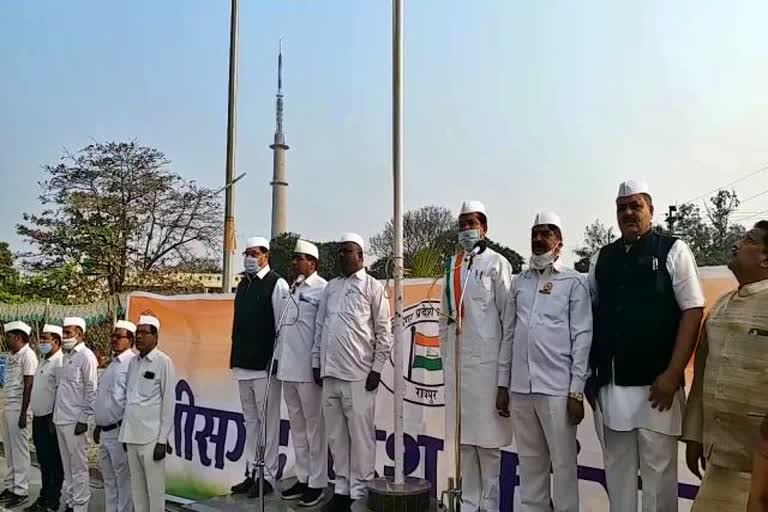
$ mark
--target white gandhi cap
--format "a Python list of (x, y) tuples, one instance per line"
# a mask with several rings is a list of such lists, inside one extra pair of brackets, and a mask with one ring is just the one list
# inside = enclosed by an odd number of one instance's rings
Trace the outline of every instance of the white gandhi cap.
[(313, 244), (307, 241), (301, 240), (297, 240), (295, 248), (294, 253), (304, 254), (312, 256), (316, 259), (319, 259), (319, 252), (317, 247)]
[(646, 194), (650, 196), (650, 190), (648, 184), (645, 182), (632, 180), (628, 180), (620, 184), (617, 196), (617, 199), (634, 195), (639, 194)]
[(473, 213), (479, 213), (484, 215), (488, 215), (487, 214), (485, 206), (482, 202), (474, 200), (468, 200), (463, 203), (460, 211), (460, 215), (468, 214)]
[(361, 249), (361, 250), (365, 251), (365, 246), (364, 239), (359, 235), (355, 233), (346, 233), (341, 236), (340, 243), (352, 242), (358, 245)]
[(562, 223), (560, 217), (554, 212), (542, 212), (537, 214), (534, 220), (533, 226), (546, 225), (552, 225), (562, 230)]
[(138, 321), (138, 325), (150, 325), (154, 327), (159, 330), (160, 328), (160, 321), (156, 317), (147, 315), (141, 315)]
[(63, 330), (61, 326), (54, 325), (50, 324), (45, 324), (42, 329), (42, 333), (56, 334), (61, 338), (63, 338)]
[(257, 236), (255, 237), (251, 237), (247, 239), (245, 249), (255, 248), (257, 247), (264, 248), (269, 251), (270, 245), (269, 241), (265, 237)]
[(65, 317), (63, 321), (63, 327), (71, 326), (75, 326), (80, 327), (84, 334), (86, 331), (86, 323), (84, 319), (80, 317)]
[(4, 324), (4, 329), (5, 333), (12, 331), (19, 331), (23, 332), (28, 335), (31, 333), (31, 326), (22, 321), (13, 321), (8, 323)]
[(114, 329), (125, 329), (130, 332), (135, 334), (136, 329), (136, 325), (133, 323), (129, 321), (123, 320), (119, 320), (114, 324)]

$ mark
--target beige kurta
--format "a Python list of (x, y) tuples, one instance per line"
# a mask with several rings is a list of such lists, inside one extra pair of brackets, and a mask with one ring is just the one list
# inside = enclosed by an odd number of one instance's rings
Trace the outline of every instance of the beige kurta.
[(696, 356), (694, 378), (687, 408), (682, 439), (702, 443), (707, 461), (707, 470), (692, 512), (742, 512), (746, 509), (755, 444), (758, 439), (762, 419), (768, 412), (768, 303), (768, 279), (742, 287), (722, 297), (714, 307), (706, 323), (706, 332)]

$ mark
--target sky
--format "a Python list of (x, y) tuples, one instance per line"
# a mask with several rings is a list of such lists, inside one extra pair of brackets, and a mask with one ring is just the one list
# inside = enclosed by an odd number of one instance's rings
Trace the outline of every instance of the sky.
[[(768, 172), (755, 172), (768, 164), (768, 3), (761, 1), (619, 1), (405, 0), (404, 149), (405, 208), (442, 204), (456, 212), (464, 199), (482, 200), (489, 210), (489, 236), (529, 256), (529, 227), (537, 211), (554, 210), (563, 218), (567, 260), (581, 239), (586, 225), (597, 219), (614, 226), (613, 201), (620, 181), (632, 178), (650, 182), (660, 222), (668, 204), (691, 200), (751, 173), (733, 187), (745, 199), (768, 189)], [(222, 0), (137, 0), (126, 2), (36, 0), (0, 2), (0, 236), (18, 250), (26, 246), (14, 232), (23, 212), (38, 212), (42, 165), (56, 163), (64, 150), (76, 150), (95, 141), (132, 140), (162, 150), (180, 175), (211, 187), (223, 186), (226, 144), (229, 2)], [(269, 148), (275, 127), (276, 56), (279, 38), (284, 38), (285, 130), (288, 144), (289, 230), (314, 240), (331, 240), (348, 230), (370, 237), (392, 216), (391, 141), (391, 3), (379, 0), (241, 0), (236, 169), (248, 173), (235, 189), (237, 241), (270, 231), (272, 155)], [(743, 203), (741, 219), (768, 208), (768, 193)]]

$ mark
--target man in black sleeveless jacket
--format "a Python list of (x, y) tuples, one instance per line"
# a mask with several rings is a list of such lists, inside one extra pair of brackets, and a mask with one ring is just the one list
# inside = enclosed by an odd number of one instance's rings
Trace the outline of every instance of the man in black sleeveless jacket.
[(593, 297), (594, 331), (590, 360), (593, 375), (587, 390), (590, 402), (597, 405), (602, 417), (602, 432), (607, 484), (611, 512), (637, 511), (638, 469), (643, 483), (642, 511), (647, 512), (677, 512), (677, 438), (682, 434), (682, 421), (685, 403), (684, 386), (684, 371), (696, 344), (703, 312), (704, 298), (695, 261), (691, 252), (683, 241), (657, 233), (652, 229), (653, 203), (646, 183), (628, 181), (621, 184), (616, 202), (618, 221), (622, 235), (620, 239), (602, 248), (592, 262), (589, 279)]
[(265, 475), (265, 494), (271, 493), (276, 482), (278, 467), (281, 384), (275, 377), (277, 361), (271, 368), (274, 345), (280, 314), (289, 291), (288, 283), (269, 268), (269, 241), (262, 237), (253, 237), (248, 239), (244, 256), (245, 271), (237, 289), (235, 300), (230, 366), (238, 383), (241, 404), (246, 426), (246, 475), (244, 481), (232, 487), (232, 493), (247, 493), (251, 497), (259, 497), (259, 488), (255, 481), (256, 447), (258, 433), (262, 427), (260, 418), (267, 382), (271, 379), (266, 418)]

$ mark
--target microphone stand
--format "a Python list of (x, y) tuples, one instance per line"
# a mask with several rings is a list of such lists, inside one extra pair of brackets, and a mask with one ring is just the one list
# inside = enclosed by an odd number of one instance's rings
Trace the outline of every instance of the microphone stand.
[[(264, 494), (265, 468), (266, 464), (265, 459), (267, 428), (266, 424), (268, 405), (269, 393), (275, 367), (276, 360), (274, 356), (278, 341), (281, 328), (284, 326), (283, 321), (288, 308), (287, 301), (282, 310), (276, 326), (275, 338), (273, 342), (273, 355), (268, 370), (260, 421), (261, 428), (258, 433), (256, 453), (257, 457), (256, 464), (256, 469), (258, 477), (259, 495), (259, 508), (260, 512), (265, 512), (265, 498)], [(301, 280), (289, 289), (289, 298), (295, 303), (298, 312), (298, 304), (293, 296), (293, 293), (298, 285), (305, 280)], [(272, 475), (275, 477), (275, 490), (281, 495), (276, 479), (276, 475)]]
[(463, 281), (462, 290), (457, 308), (456, 329), (456, 337), (454, 349), (455, 398), (455, 412), (454, 419), (455, 423), (454, 442), (455, 458), (454, 477), (448, 477), (448, 489), (444, 492), (448, 495), (448, 512), (460, 512), (462, 500), (461, 454), (460, 452), (462, 423), (461, 418), (461, 346), (463, 322), (462, 311), (466, 290), (471, 268), (476, 254), (471, 254), (468, 258), (467, 274)]

